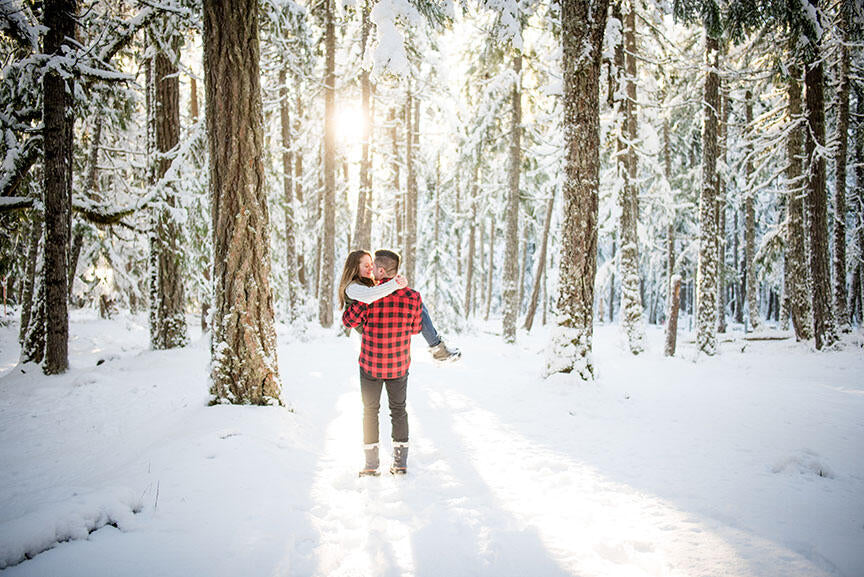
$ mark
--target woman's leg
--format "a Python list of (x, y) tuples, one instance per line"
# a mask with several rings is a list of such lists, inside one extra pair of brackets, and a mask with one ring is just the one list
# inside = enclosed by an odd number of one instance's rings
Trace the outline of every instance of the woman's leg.
[(434, 347), (441, 343), (441, 339), (430, 318), (426, 305), (422, 303), (421, 322), (421, 332), (429, 347)]

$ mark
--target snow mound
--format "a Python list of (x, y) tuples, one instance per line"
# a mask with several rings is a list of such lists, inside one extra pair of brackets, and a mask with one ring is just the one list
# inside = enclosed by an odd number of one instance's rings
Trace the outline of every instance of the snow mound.
[(69, 541), (87, 539), (90, 534), (109, 524), (121, 530), (129, 529), (135, 514), (139, 513), (143, 507), (140, 497), (136, 497), (129, 488), (113, 488), (85, 495), (75, 494), (65, 503), (46, 503), (40, 509), (0, 525), (0, 570), (16, 565), (54, 547), (58, 544)]
[(776, 474), (784, 473), (788, 474), (813, 475), (824, 478), (834, 479), (835, 475), (831, 468), (822, 462), (818, 454), (812, 451), (804, 450), (798, 455), (791, 456), (778, 460), (771, 468), (772, 472)]

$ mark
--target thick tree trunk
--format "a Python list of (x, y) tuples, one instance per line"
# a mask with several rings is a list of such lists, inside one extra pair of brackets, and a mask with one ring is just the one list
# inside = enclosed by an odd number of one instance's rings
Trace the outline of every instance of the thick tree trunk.
[[(156, 252), (154, 260), (156, 287), (152, 294), (156, 296), (155, 309), (156, 326), (151, 326), (151, 343), (154, 349), (167, 349), (185, 346), (188, 340), (185, 312), (185, 294), (182, 270), (182, 233), (180, 224), (174, 216), (178, 202), (173, 187), (162, 183), (160, 203), (155, 209), (153, 242), (150, 249)], [(154, 110), (151, 119), (154, 124), (155, 164), (154, 185), (166, 175), (173, 161), (166, 155), (179, 144), (180, 124), (179, 87), (178, 65), (181, 38), (174, 37), (170, 42), (173, 54), (165, 54), (159, 47), (166, 43), (166, 38), (153, 43), (156, 53), (153, 59), (152, 89)]]
[(559, 268), (560, 273), (557, 326), (553, 330), (550, 345), (547, 349), (546, 374), (576, 372), (582, 380), (594, 380), (594, 371), (592, 357), (594, 285), (596, 275), (599, 174), (599, 88), (602, 45), (607, 16), (608, 0), (561, 0), (562, 50), (565, 156), (563, 192), (564, 204), (561, 236), (562, 250)]
[(323, 204), (324, 224), (321, 260), (319, 275), (319, 320), (322, 327), (330, 327), (333, 323), (333, 284), (335, 249), (336, 156), (335, 127), (335, 53), (336, 47), (335, 43), (334, 0), (325, 0), (325, 39), (326, 65), (324, 83), (325, 105), (324, 172), (324, 193)]
[(674, 356), (676, 351), (677, 339), (677, 328), (680, 303), (681, 276), (674, 274), (670, 277), (669, 296), (665, 340), (665, 347), (664, 352), (665, 356)]
[(703, 148), (702, 169), (702, 183), (699, 208), (700, 239), (697, 278), (697, 347), (703, 354), (714, 355), (717, 351), (717, 237), (715, 213), (716, 209), (716, 174), (719, 92), (719, 41), (709, 35), (706, 39), (706, 63), (708, 70), (705, 83), (703, 115), (704, 119), (702, 139)]
[(638, 165), (635, 143), (638, 136), (636, 112), (636, 56), (635, 7), (631, 2), (624, 17), (624, 30), (623, 41), (616, 50), (616, 62), (622, 62), (625, 93), (618, 110), (623, 118), (618, 146), (619, 170), (623, 185), (618, 198), (620, 210), (619, 230), (620, 252), (618, 261), (621, 280), (621, 326), (627, 338), (631, 354), (639, 354), (645, 350), (645, 338), (642, 300), (640, 290), (639, 261), (637, 229), (639, 210), (636, 184)]
[(823, 80), (823, 63), (808, 64), (805, 76), (808, 123), (808, 137), (806, 143), (806, 152), (810, 162), (808, 185), (808, 200), (810, 248), (809, 260), (812, 277), (812, 305), (816, 348), (820, 350), (826, 347), (830, 347), (838, 340), (831, 303), (831, 284), (829, 268), (829, 254), (826, 187), (826, 172), (825, 159), (820, 151), (825, 147), (825, 129)]
[[(65, 372), (68, 367), (68, 255), (70, 242), (73, 132), (74, 117), (71, 113), (73, 86), (68, 86), (58, 70), (49, 69), (43, 77), (43, 183), (45, 226), (45, 243), (43, 273), (45, 304), (45, 349), (43, 370), (47, 375)], [(43, 5), (44, 24), (47, 29), (44, 39), (44, 53), (59, 54), (67, 47), (72, 50), (71, 43), (76, 36), (77, 0), (49, 0)]]
[[(752, 139), (748, 137), (746, 148), (747, 158), (745, 165), (746, 188), (744, 196), (744, 208), (745, 224), (744, 237), (746, 298), (749, 314), (748, 318), (751, 330), (758, 330), (762, 325), (759, 313), (759, 282), (757, 278), (755, 267), (756, 235), (756, 221), (753, 174), (753, 148)], [(751, 132), (753, 121), (753, 93), (748, 89), (745, 94), (745, 119), (747, 130)]]
[(544, 273), (546, 266), (546, 257), (554, 200), (554, 187), (552, 193), (547, 203), (547, 207), (544, 223), (543, 235), (539, 254), (536, 265), (532, 289), (524, 326), (525, 330), (530, 332), (532, 326), (538, 303), (541, 285), (541, 278)]
[(789, 311), (797, 340), (808, 340), (813, 337), (810, 278), (810, 272), (805, 241), (806, 237), (804, 214), (804, 200), (806, 193), (804, 186), (802, 165), (803, 139), (802, 97), (800, 79), (800, 69), (794, 62), (789, 69), (789, 76), (787, 88), (789, 121), (793, 126), (786, 141), (787, 163), (786, 177), (788, 190), (786, 228), (786, 240), (788, 259), (788, 266), (785, 271), (785, 277), (788, 281)]
[(294, 177), (293, 173), (294, 161), (293, 154), (294, 142), (292, 137), (289, 93), (287, 83), (288, 76), (286, 69), (282, 68), (279, 73), (280, 97), (280, 115), (282, 148), (283, 188), (283, 205), (285, 242), (286, 282), (285, 286), (287, 310), (287, 319), (289, 323), (294, 321), (297, 315), (299, 291), (294, 273), (297, 265), (296, 256), (294, 194)]
[(521, 92), (522, 55), (518, 50), (513, 59), (514, 82), (511, 91), (511, 103), (509, 165), (509, 174), (506, 204), (506, 234), (502, 286), (503, 312), (503, 336), (505, 342), (512, 343), (516, 341), (516, 325), (519, 309), (517, 282), (519, 275), (517, 270), (519, 257), (519, 192), (521, 168), (521, 125), (522, 119)]
[(846, 23), (845, 10), (841, 10), (837, 27), (839, 59), (837, 74), (837, 106), (835, 162), (835, 177), (833, 235), (833, 270), (834, 274), (833, 301), (837, 323), (841, 330), (849, 331), (849, 321), (846, 309), (847, 292), (846, 249), (846, 190), (849, 114), (849, 50), (846, 44)]
[(226, 4), (217, 0), (205, 0), (203, 10), (204, 63), (208, 136), (211, 169), (210, 186), (213, 226), (214, 305), (211, 344), (211, 392), (215, 402), (270, 404), (279, 402), (280, 396), (272, 297), (270, 287), (269, 218), (264, 185), (263, 148), (263, 125), (259, 67), (258, 4), (255, 0), (244, 0)]

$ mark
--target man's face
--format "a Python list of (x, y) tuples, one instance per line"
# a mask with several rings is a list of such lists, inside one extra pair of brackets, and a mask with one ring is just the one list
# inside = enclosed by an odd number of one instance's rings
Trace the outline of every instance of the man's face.
[(374, 269), (372, 258), (368, 255), (362, 255), (359, 265), (359, 273), (361, 277), (370, 279), (374, 279), (373, 272), (373, 267)]

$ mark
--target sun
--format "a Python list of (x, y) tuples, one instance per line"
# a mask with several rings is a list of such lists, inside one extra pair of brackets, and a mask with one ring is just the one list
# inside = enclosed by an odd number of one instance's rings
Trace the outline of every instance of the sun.
[(334, 123), (335, 134), (338, 141), (342, 144), (348, 145), (361, 143), (364, 137), (365, 122), (363, 113), (360, 104), (354, 101), (349, 101), (338, 104), (335, 112)]

